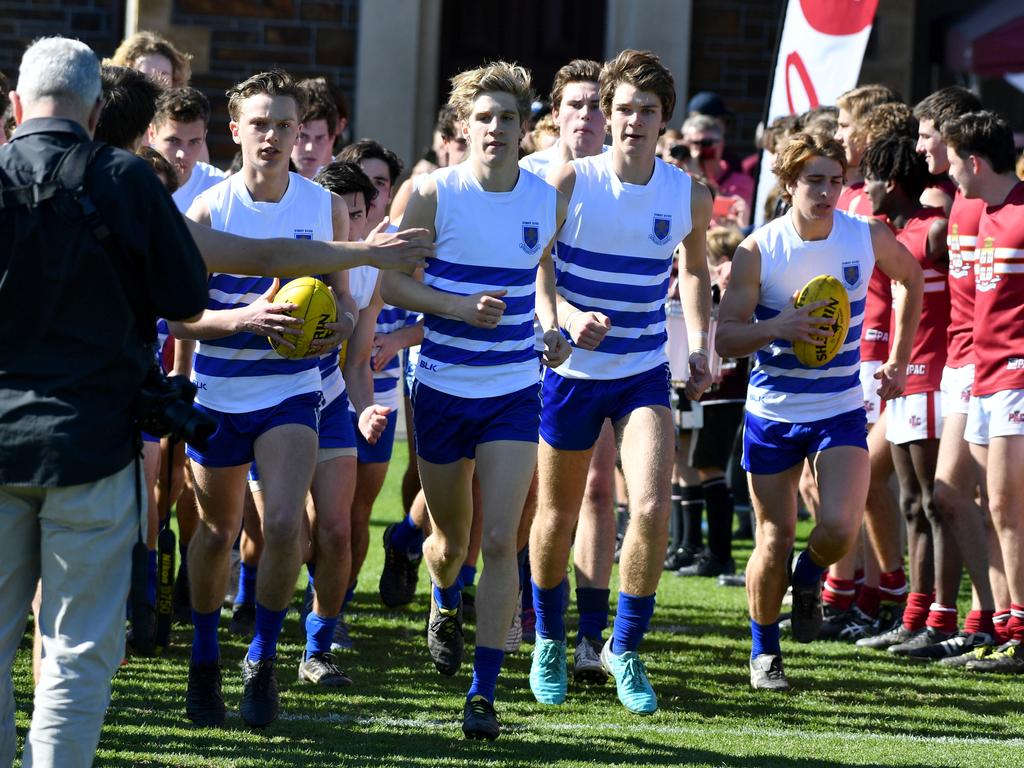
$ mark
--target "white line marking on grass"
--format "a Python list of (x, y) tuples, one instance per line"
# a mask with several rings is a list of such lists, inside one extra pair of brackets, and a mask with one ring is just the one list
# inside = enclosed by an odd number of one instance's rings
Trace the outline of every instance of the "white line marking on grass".
[[(503, 729), (516, 732), (566, 732), (589, 731), (598, 733), (621, 731), (630, 734), (641, 732), (653, 734), (691, 736), (706, 736), (712, 733), (724, 735), (787, 739), (796, 738), (833, 744), (837, 741), (896, 741), (926, 744), (940, 744), (982, 746), (1024, 747), (1024, 738), (1007, 738), (947, 736), (926, 736), (908, 733), (891, 733), (887, 734), (832, 731), (828, 732), (807, 731), (796, 729), (778, 729), (747, 727), (731, 728), (716, 727), (710, 724), (698, 726), (676, 726), (638, 723), (626, 725), (615, 723), (594, 724), (582, 723), (548, 723), (531, 722), (520, 725), (503, 725)], [(390, 728), (444, 730), (456, 728), (457, 720), (419, 720), (410, 718), (370, 717), (332, 713), (319, 717), (297, 714), (282, 713), (279, 719), (292, 722), (349, 724), (370, 727), (386, 727)]]

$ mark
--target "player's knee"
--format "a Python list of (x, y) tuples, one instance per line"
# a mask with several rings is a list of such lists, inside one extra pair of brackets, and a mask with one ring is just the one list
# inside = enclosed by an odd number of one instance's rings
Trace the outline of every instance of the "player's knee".
[(352, 534), (351, 528), (340, 520), (318, 520), (316, 530), (317, 548), (329, 553), (336, 552), (342, 552), (351, 547)]
[(761, 521), (757, 527), (756, 546), (762, 556), (773, 562), (783, 563), (788, 557), (794, 546), (795, 538), (795, 525), (779, 524)]
[(901, 493), (899, 504), (900, 511), (908, 526), (913, 527), (917, 527), (926, 521), (923, 511), (920, 494)]
[(457, 541), (449, 538), (439, 541), (435, 541), (433, 545), (433, 553), (437, 559), (439, 559), (442, 567), (453, 564), (457, 564), (461, 565), (465, 560), (468, 552), (468, 541)]
[(852, 545), (860, 530), (860, 520), (855, 517), (850, 519), (840, 519), (819, 521), (816, 527), (823, 545), (838, 553), (836, 559), (844, 554)]
[(275, 548), (289, 545), (297, 540), (301, 525), (300, 517), (295, 515), (272, 514), (269, 509), (263, 520), (263, 530), (264, 546), (268, 548)]

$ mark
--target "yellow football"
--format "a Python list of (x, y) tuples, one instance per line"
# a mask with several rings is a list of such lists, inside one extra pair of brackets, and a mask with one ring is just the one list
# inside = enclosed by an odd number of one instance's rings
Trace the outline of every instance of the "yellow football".
[(301, 337), (287, 334), (284, 336), (295, 345), (294, 349), (290, 349), (267, 337), (270, 344), (278, 354), (285, 358), (294, 359), (308, 355), (311, 342), (328, 337), (331, 333), (325, 324), (336, 322), (337, 309), (334, 298), (327, 286), (321, 280), (311, 277), (304, 277), (290, 281), (280, 288), (273, 300), (274, 303), (291, 303), (298, 306), (287, 314), (303, 321)]
[(821, 317), (826, 321), (822, 324), (831, 326), (834, 335), (828, 338), (816, 337), (814, 343), (797, 341), (793, 343), (794, 352), (799, 361), (809, 367), (821, 367), (833, 359), (844, 344), (850, 324), (850, 305), (848, 293), (839, 280), (832, 276), (823, 274), (813, 278), (802, 288), (795, 302), (796, 307), (827, 300), (826, 305), (811, 312), (812, 316)]

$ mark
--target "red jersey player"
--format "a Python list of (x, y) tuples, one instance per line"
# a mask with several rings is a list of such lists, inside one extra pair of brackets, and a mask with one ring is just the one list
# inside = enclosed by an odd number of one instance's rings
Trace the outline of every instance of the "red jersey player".
[(977, 111), (949, 121), (942, 130), (949, 151), (950, 173), (965, 197), (983, 199), (987, 206), (979, 222), (975, 264), (975, 277), (974, 348), (976, 367), (965, 433), (972, 454), (985, 469), (991, 516), (999, 539), (1011, 601), (1011, 614), (1006, 631), (1010, 639), (990, 655), (966, 663), (970, 671), (1024, 672), (1024, 546), (1024, 473), (1019, 472), (1024, 463), (1024, 311), (1024, 184), (1014, 176), (1015, 151), (1012, 131), (1006, 121), (991, 111)]
[[(921, 208), (919, 200), (928, 178), (925, 160), (916, 153), (914, 141), (906, 137), (893, 137), (874, 142), (863, 157), (865, 189), (872, 202), (873, 213), (884, 214), (898, 231), (898, 238), (921, 265), (925, 279), (922, 314), (913, 345), (904, 394), (890, 402), (886, 435), (892, 446), (893, 459), (900, 484), (901, 506), (908, 515), (908, 541), (911, 565), (911, 590), (901, 625), (876, 638), (874, 645), (899, 654), (949, 639), (957, 629), (955, 593), (948, 605), (930, 602), (935, 578), (931, 554), (933, 541), (949, 537), (949, 530), (934, 514), (934, 477), (941, 423), (939, 388), (946, 355), (945, 335), (949, 319), (949, 299), (946, 284), (946, 219), (941, 208)], [(927, 617), (932, 616), (931, 626), (926, 627)]]

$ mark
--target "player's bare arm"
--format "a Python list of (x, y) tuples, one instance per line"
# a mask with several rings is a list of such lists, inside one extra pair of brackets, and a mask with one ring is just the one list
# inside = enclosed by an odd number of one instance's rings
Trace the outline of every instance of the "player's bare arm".
[[(355, 327), (359, 312), (357, 305), (350, 292), (347, 270), (336, 270), (325, 275), (325, 282), (331, 287), (337, 306), (337, 322), (324, 325), (333, 332), (327, 338), (314, 340), (310, 345), (310, 355), (318, 355), (336, 347), (350, 337)], [(347, 240), (349, 232), (349, 214), (346, 202), (338, 195), (331, 192), (333, 236), (337, 242)]]
[(821, 326), (821, 319), (812, 317), (811, 312), (825, 305), (824, 301), (811, 303), (799, 308), (789, 305), (773, 318), (756, 323), (752, 320), (760, 295), (760, 253), (754, 237), (748, 237), (739, 245), (733, 260), (729, 285), (720, 302), (716, 338), (716, 351), (723, 357), (746, 357), (777, 339), (813, 343), (813, 337), (830, 336), (832, 332)]
[[(498, 325), (506, 305), (501, 298), (507, 291), (484, 291), (468, 296), (461, 296), (442, 292), (425, 285), (415, 277), (400, 272), (390, 271), (383, 274), (381, 292), (384, 302), (411, 310), (460, 320), (476, 327), (493, 328)], [(403, 220), (411, 227), (426, 229), (435, 237), (434, 223), (437, 207), (437, 191), (433, 180), (427, 177), (412, 195)]]
[(692, 183), (691, 202), (691, 230), (682, 242), (682, 256), (679, 260), (678, 269), (679, 293), (688, 331), (690, 355), (689, 363), (690, 375), (685, 387), (686, 396), (692, 400), (698, 399), (712, 382), (707, 349), (711, 307), (711, 287), (706, 255), (706, 235), (710, 222), (713, 204), (710, 193), (705, 185), (696, 181)]
[[(578, 348), (586, 350), (593, 350), (597, 348), (611, 327), (611, 320), (601, 312), (583, 311), (576, 307), (559, 293), (557, 299), (557, 317), (559, 326), (565, 330)], [(549, 181), (565, 199), (567, 207), (572, 198), (576, 177), (575, 170), (571, 164), (565, 164), (555, 172)]]
[(374, 390), (371, 363), (377, 318), (383, 305), (380, 293), (380, 279), (379, 277), (370, 304), (361, 312), (354, 331), (349, 339), (342, 372), (346, 383), (346, 388), (355, 412), (359, 415), (358, 430), (370, 445), (375, 444), (387, 426), (387, 417), (392, 409), (374, 404)]
[(539, 261), (536, 283), (536, 312), (544, 334), (545, 351), (543, 357), (543, 364), (554, 369), (562, 364), (569, 356), (571, 349), (558, 327), (558, 307), (552, 251), (557, 233), (565, 221), (568, 199), (560, 191), (556, 198), (556, 234), (546, 246)]
[(906, 370), (922, 310), (923, 284), (923, 274), (919, 264), (904, 246), (899, 243), (888, 226), (874, 219), (870, 224), (873, 249), (877, 266), (895, 283), (893, 295), (895, 325), (892, 330), (889, 359), (881, 366), (875, 376), (880, 381), (879, 394), (884, 400), (898, 397), (903, 391), (906, 380)]

